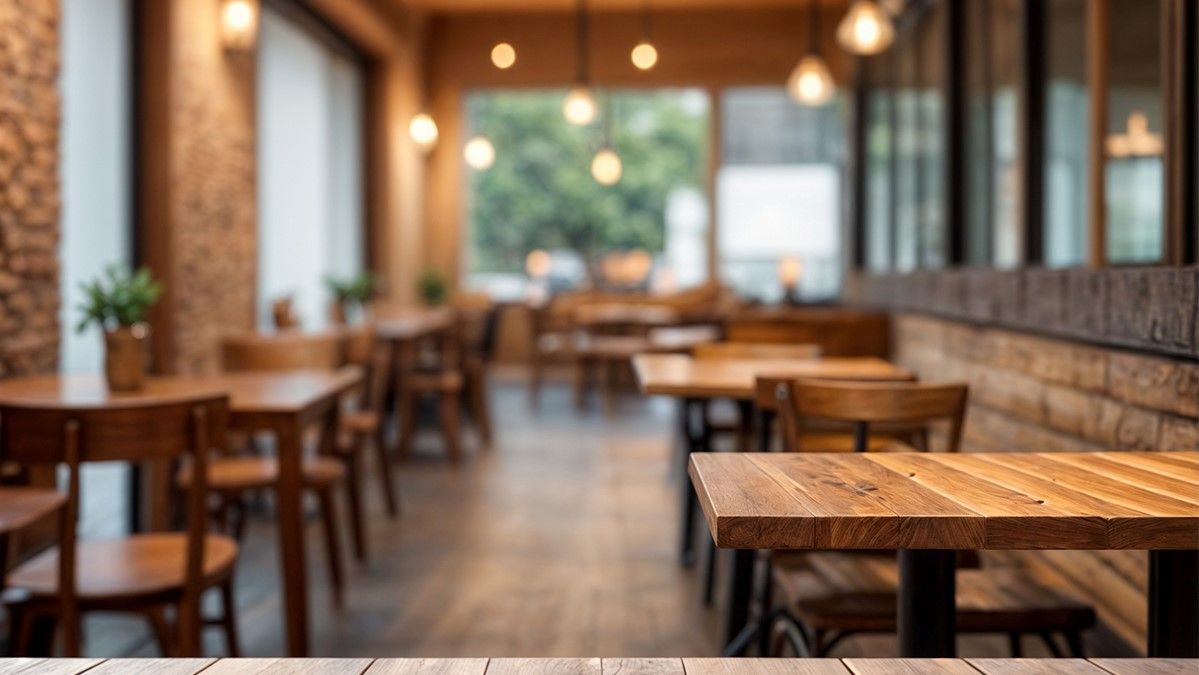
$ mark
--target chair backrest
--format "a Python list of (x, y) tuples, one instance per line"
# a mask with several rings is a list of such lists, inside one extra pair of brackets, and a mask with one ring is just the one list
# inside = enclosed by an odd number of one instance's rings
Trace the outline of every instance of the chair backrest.
[(791, 343), (819, 344), (823, 356), (873, 356), (888, 359), (890, 348), (890, 319), (888, 314), (831, 307), (819, 308), (778, 309), (774, 308), (747, 309), (736, 313), (725, 321), (725, 338), (729, 341)]
[(743, 342), (713, 342), (696, 345), (692, 350), (692, 354), (695, 359), (716, 358), (758, 358), (781, 359), (807, 359), (818, 358), (821, 354), (820, 346), (812, 344), (794, 344)]
[(258, 334), (227, 337), (222, 345), (223, 368), (227, 371), (266, 371), (308, 369), (335, 369), (345, 364), (347, 334), (335, 331), (316, 333), (286, 331), (275, 334)]
[(279, 330), (295, 329), (299, 327), (300, 323), (299, 319), (294, 310), (293, 298), (289, 297), (282, 297), (272, 301), (271, 306), (272, 320), (275, 328)]
[(150, 530), (161, 531), (171, 529), (171, 493), (174, 461), (185, 457), (191, 462), (193, 478), (185, 499), (187, 546), (184, 574), (185, 584), (180, 623), (180, 650), (183, 655), (199, 655), (199, 596), (203, 588), (203, 561), (208, 519), (207, 506), (207, 458), (211, 449), (224, 447), (229, 413), (228, 397), (224, 394), (173, 394), (137, 396), (106, 407), (80, 407), (41, 405), (0, 405), (0, 445), (4, 460), (29, 465), (65, 465), (67, 469), (67, 501), (63, 513), (58, 573), (60, 598), (68, 652), (77, 654), (79, 613), (76, 578), (76, 527), (80, 505), (80, 465), (90, 462), (113, 461), (145, 462), (151, 471)]
[(390, 366), (390, 353), (388, 345), (379, 341), (374, 324), (365, 324), (355, 327), (347, 328), (344, 341), (345, 364), (357, 366), (362, 370), (364, 387), (360, 405), (363, 409), (381, 412), (383, 407), (387, 378), (387, 372)]
[(949, 429), (946, 449), (953, 453), (959, 449), (968, 395), (968, 385), (960, 383), (858, 382), (806, 380), (791, 380), (776, 384), (775, 392), (785, 448), (802, 451), (805, 426), (816, 420), (850, 423), (854, 428), (854, 451), (864, 451), (867, 446), (870, 425), (876, 425), (926, 430), (933, 422), (948, 421)]

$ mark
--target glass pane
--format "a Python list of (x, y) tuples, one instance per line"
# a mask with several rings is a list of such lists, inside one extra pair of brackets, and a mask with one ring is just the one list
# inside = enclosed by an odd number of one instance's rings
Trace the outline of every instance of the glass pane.
[[(708, 163), (709, 97), (697, 88), (597, 92), (601, 115), (594, 124), (581, 128), (569, 124), (562, 115), (563, 90), (514, 90), (471, 93), (466, 99), (467, 135), (485, 134), (496, 152), (491, 167), (469, 172), (469, 231), (464, 240), (468, 286), (484, 290), (497, 297), (518, 297), (530, 289), (524, 268), (527, 255), (536, 249), (550, 253), (551, 265), (545, 282), (551, 291), (589, 285), (664, 291), (701, 284), (707, 279), (708, 200), (704, 188)], [(605, 132), (604, 123), (622, 162), (622, 173), (616, 185), (603, 187), (591, 176), (590, 165)], [(619, 265), (620, 261), (639, 262), (647, 252), (652, 260), (649, 265)], [(618, 267), (632, 271), (636, 279), (615, 271)]]
[(917, 31), (919, 71), (918, 75), (917, 106), (920, 145), (919, 150), (919, 232), (920, 266), (928, 268), (944, 267), (947, 260), (947, 247), (944, 211), (945, 162), (944, 149), (944, 124), (945, 104), (943, 85), (945, 68), (944, 27), (945, 16), (944, 3), (938, 2), (931, 5), (921, 17)]
[(1019, 0), (991, 0), (990, 5), (990, 63), (991, 85), (990, 99), (991, 127), (991, 208), (993, 264), (998, 267), (1014, 267), (1023, 261), (1022, 247), (1023, 235), (1019, 220), (1020, 188), (1020, 175), (1017, 163), (1017, 111), (1019, 74)]
[(1046, 36), (1047, 44), (1045, 117), (1046, 121), (1044, 182), (1043, 241), (1044, 264), (1051, 267), (1066, 267), (1085, 263), (1088, 243), (1087, 179), (1089, 126), (1088, 117), (1086, 22), (1087, 0), (1050, 0), (1046, 5)]
[(1160, 0), (1111, 0), (1111, 25), (1120, 29), (1111, 31), (1109, 46), (1110, 75), (1108, 97), (1107, 159), (1106, 166), (1107, 255), (1111, 263), (1144, 263), (1160, 261), (1163, 255), (1163, 190), (1161, 70)]
[(991, 0), (966, 0), (964, 7), (965, 42), (980, 47), (965, 50), (965, 83), (964, 170), (966, 174), (967, 193), (964, 207), (966, 222), (965, 254), (966, 262), (972, 265), (986, 265), (990, 263), (990, 215), (992, 199), (990, 180), (991, 133), (992, 123), (989, 112), (991, 68), (988, 55), (991, 33), (989, 12)]
[(883, 57), (867, 61), (870, 84), (867, 96), (865, 152), (866, 156), (866, 212), (866, 268), (875, 271), (885, 271), (891, 268), (892, 183), (891, 172), (894, 137), (891, 126), (893, 111), (890, 83), (890, 61)]
[(794, 258), (801, 264), (798, 292), (803, 299), (825, 299), (835, 296), (840, 286), (844, 148), (843, 111), (840, 99), (818, 109), (796, 105), (781, 88), (739, 88), (727, 90), (722, 99), (723, 164), (718, 174), (719, 235), (718, 239), (721, 279), (743, 295), (773, 302), (784, 296), (778, 270), (782, 258)]
[(905, 32), (896, 42), (897, 74), (895, 96), (897, 134), (895, 172), (896, 207), (895, 216), (895, 268), (900, 271), (909, 271), (917, 266), (917, 225), (920, 220), (919, 205), (920, 140), (918, 123), (917, 58), (916, 44), (911, 38), (911, 32)]

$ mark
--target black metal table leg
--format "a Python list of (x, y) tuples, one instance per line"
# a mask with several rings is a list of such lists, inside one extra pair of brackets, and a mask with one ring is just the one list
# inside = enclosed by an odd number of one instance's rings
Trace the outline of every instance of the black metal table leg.
[(898, 629), (900, 656), (917, 658), (954, 657), (956, 653), (956, 619), (955, 592), (956, 552), (951, 550), (901, 550), (899, 554)]
[(689, 398), (680, 400), (680, 435), (683, 445), (681, 493), (680, 562), (683, 566), (691, 566), (695, 560), (694, 541), (694, 526), (698, 504), (696, 495), (687, 469), (690, 453), (702, 451), (702, 440), (695, 435), (692, 423), (692, 412), (701, 401)]
[[(734, 550), (731, 562), (728, 595), (725, 610), (724, 635), (725, 651), (724, 656), (742, 656), (748, 647), (754, 642), (753, 638), (756, 634), (757, 626), (748, 626), (753, 587), (753, 576), (756, 551), (752, 550)], [(740, 635), (747, 631), (752, 632), (744, 636)]]
[(1164, 658), (1199, 658), (1199, 550), (1184, 550), (1170, 551), (1160, 550), (1149, 552), (1148, 643), (1148, 656)]

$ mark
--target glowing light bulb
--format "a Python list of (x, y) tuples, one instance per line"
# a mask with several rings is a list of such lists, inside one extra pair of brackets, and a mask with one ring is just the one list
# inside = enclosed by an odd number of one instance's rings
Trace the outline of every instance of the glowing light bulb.
[(228, 49), (248, 49), (253, 47), (257, 26), (257, 11), (256, 6), (252, 0), (224, 0), (220, 12), (220, 23), (222, 43)]
[(492, 48), (490, 56), (493, 64), (500, 69), (507, 69), (511, 67), (515, 64), (517, 57), (515, 48), (510, 44), (506, 42), (502, 42), (497, 44)]
[(593, 177), (600, 185), (607, 186), (615, 185), (620, 179), (623, 171), (622, 162), (619, 156), (613, 149), (606, 147), (596, 153), (591, 164), (591, 173)]
[(856, 0), (839, 25), (836, 34), (839, 44), (849, 52), (860, 55), (870, 55), (877, 54), (885, 50), (892, 44), (894, 37), (894, 27), (889, 15), (874, 0)]
[(658, 60), (658, 53), (654, 45), (646, 41), (642, 41), (633, 48), (630, 55), (632, 63), (640, 70), (648, 70), (654, 67)]
[(436, 143), (439, 136), (439, 132), (436, 124), (432, 117), (425, 113), (419, 113), (412, 118), (409, 124), (409, 135), (413, 142), (421, 149), (426, 151), (432, 148)]
[(802, 270), (801, 262), (796, 257), (788, 256), (780, 259), (778, 266), (778, 275), (780, 283), (786, 288), (797, 288)]
[(548, 276), (552, 266), (552, 260), (550, 254), (543, 250), (537, 249), (528, 253), (525, 263), (526, 271), (529, 277), (535, 279), (540, 279)]
[(831, 100), (834, 92), (834, 86), (831, 74), (826, 64), (818, 55), (810, 54), (802, 57), (790, 75), (787, 84), (787, 90), (791, 97), (802, 105), (816, 107), (823, 106)]
[(464, 159), (471, 168), (481, 171), (488, 169), (494, 164), (496, 157), (495, 149), (491, 141), (484, 135), (476, 135), (469, 140), (464, 147)]
[(577, 126), (583, 126), (592, 122), (597, 114), (597, 105), (589, 89), (584, 86), (578, 86), (570, 90), (563, 104), (563, 113), (568, 122)]

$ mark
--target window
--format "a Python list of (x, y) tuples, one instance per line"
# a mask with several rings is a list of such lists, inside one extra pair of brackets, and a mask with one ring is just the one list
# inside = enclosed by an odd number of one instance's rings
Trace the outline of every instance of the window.
[[(563, 90), (474, 92), (466, 98), (467, 135), (485, 134), (496, 150), (492, 167), (469, 173), (469, 235), (465, 238), (466, 284), (498, 296), (518, 296), (526, 290), (525, 261), (530, 251), (543, 250), (550, 254), (549, 284), (553, 290), (589, 285), (663, 291), (701, 284), (707, 279), (708, 200), (704, 190), (708, 167), (709, 99), (701, 89), (663, 89), (597, 93), (601, 113), (594, 124), (581, 128), (570, 125), (562, 115)], [(622, 161), (622, 174), (615, 186), (603, 187), (590, 174), (590, 164), (607, 133)], [(643, 259), (646, 252), (653, 261), (650, 266), (607, 264)], [(627, 279), (617, 268), (644, 272)]]
[(1045, 163), (1044, 178), (1043, 245), (1044, 263), (1052, 268), (1083, 264), (1086, 260), (1088, 215), (1087, 211), (1088, 119), (1089, 113), (1087, 85), (1086, 0), (1049, 0), (1045, 6), (1046, 63), (1045, 68)]
[(1164, 237), (1164, 199), (1162, 141), (1161, 0), (1110, 0), (1110, 25), (1120, 28), (1109, 32), (1108, 125), (1106, 143), (1106, 256), (1110, 263), (1153, 263), (1162, 260)]
[(1017, 108), (1019, 79), (1019, 49), (1020, 37), (1018, 0), (990, 0), (991, 41), (989, 53), (991, 82), (989, 102), (991, 145), (988, 161), (990, 166), (989, 186), (992, 234), (992, 264), (999, 267), (1014, 267), (1023, 261), (1023, 235), (1019, 212), (1021, 195), (1020, 180), (1021, 176), (1017, 162)]
[(264, 5), (258, 54), (259, 295), (260, 325), (270, 326), (270, 301), (291, 295), (298, 315), (307, 326), (324, 324), (329, 300), (325, 286), (325, 277), (350, 277), (363, 270), (363, 222), (362, 131), (364, 88), (362, 63), (335, 38), (302, 18)]
[(722, 164), (717, 175), (718, 233), (721, 279), (742, 295), (768, 301), (778, 300), (784, 294), (779, 279), (779, 262), (786, 257), (800, 262), (799, 297), (810, 299), (834, 297), (840, 286), (844, 151), (843, 110), (839, 99), (818, 109), (796, 105), (781, 88), (736, 88), (725, 91), (722, 97)]
[(945, 19), (945, 7), (942, 1), (930, 5), (916, 26), (916, 58), (917, 78), (915, 96), (918, 168), (917, 246), (920, 266), (926, 268), (943, 268), (947, 261), (947, 243), (945, 213), (945, 99), (942, 87), (945, 77), (944, 23)]
[(887, 271), (891, 268), (892, 186), (891, 171), (895, 138), (892, 132), (893, 98), (889, 83), (891, 72), (890, 61), (883, 57), (866, 60), (869, 83), (866, 96), (866, 125), (864, 146), (865, 158), (865, 190), (866, 268), (875, 271)]
[(919, 124), (918, 59), (917, 43), (913, 40), (911, 31), (903, 31), (895, 44), (897, 68), (894, 97), (897, 143), (895, 148), (896, 156), (894, 167), (896, 197), (894, 223), (895, 228), (894, 241), (895, 250), (894, 265), (898, 271), (912, 271), (918, 265), (918, 227), (921, 219), (920, 204), (921, 137)]

